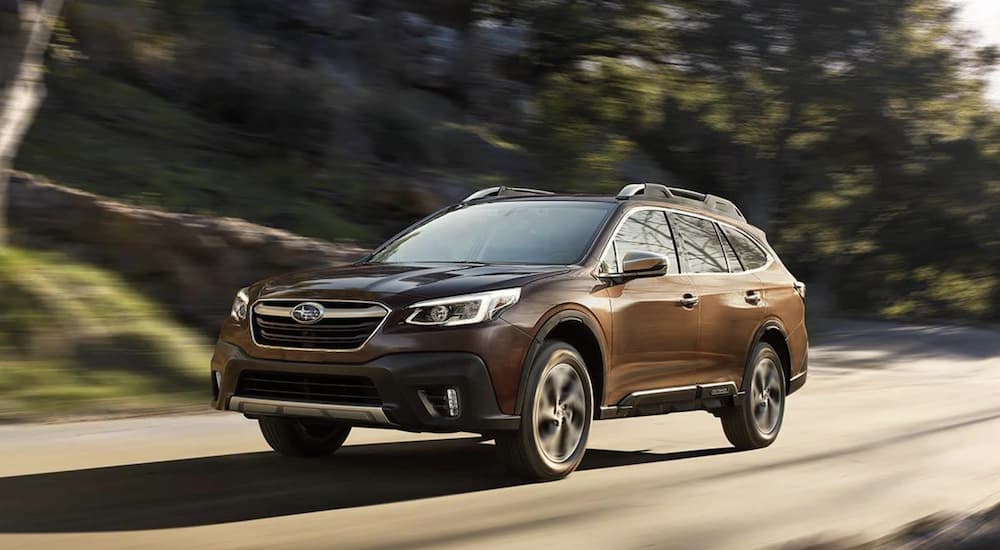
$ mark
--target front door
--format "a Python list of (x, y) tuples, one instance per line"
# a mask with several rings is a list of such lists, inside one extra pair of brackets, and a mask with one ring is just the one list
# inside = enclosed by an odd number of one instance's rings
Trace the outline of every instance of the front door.
[(632, 392), (682, 386), (697, 378), (695, 362), (699, 329), (699, 308), (685, 301), (696, 292), (691, 277), (680, 273), (678, 256), (671, 229), (663, 209), (641, 208), (632, 212), (617, 232), (605, 257), (608, 271), (621, 271), (621, 259), (630, 249), (660, 254), (668, 259), (668, 273), (664, 276), (633, 279), (608, 288), (613, 315), (612, 340), (613, 367), (608, 374), (608, 402), (615, 403)]

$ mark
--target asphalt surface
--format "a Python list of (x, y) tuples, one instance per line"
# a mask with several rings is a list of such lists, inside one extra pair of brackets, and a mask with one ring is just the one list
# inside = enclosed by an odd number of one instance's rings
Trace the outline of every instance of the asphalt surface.
[(267, 451), (254, 423), (230, 413), (61, 424), (0, 427), (0, 548), (182, 548), (514, 548), (759, 548), (817, 536), (877, 537), (930, 513), (973, 511), (1000, 500), (1000, 331), (862, 323), (839, 323), (814, 346), (807, 386), (789, 399), (782, 434), (771, 448), (749, 452), (731, 452), (716, 418), (701, 412), (596, 423), (582, 468), (565, 481), (526, 485), (508, 479), (495, 461), (492, 444), (464, 434), (450, 437), (357, 429), (337, 456), (315, 461), (283, 459)]

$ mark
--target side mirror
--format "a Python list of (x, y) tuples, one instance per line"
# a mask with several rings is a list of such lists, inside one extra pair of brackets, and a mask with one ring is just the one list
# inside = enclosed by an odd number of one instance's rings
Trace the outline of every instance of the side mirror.
[(666, 274), (668, 267), (668, 258), (662, 255), (651, 252), (634, 250), (626, 253), (622, 261), (622, 276), (631, 278), (642, 277), (651, 277), (660, 276)]

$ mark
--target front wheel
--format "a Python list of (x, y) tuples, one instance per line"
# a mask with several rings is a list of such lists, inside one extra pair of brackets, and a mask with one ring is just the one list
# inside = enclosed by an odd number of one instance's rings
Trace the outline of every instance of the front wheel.
[(552, 341), (543, 346), (531, 368), (524, 401), (520, 428), (515, 432), (497, 434), (496, 442), (498, 449), (509, 468), (518, 475), (537, 480), (553, 480), (565, 477), (578, 467), (584, 456), (593, 416), (593, 391), (584, 360), (575, 348), (564, 342)]
[(297, 457), (318, 457), (330, 455), (341, 447), (351, 431), (351, 426), (339, 422), (318, 420), (277, 417), (261, 417), (259, 421), (259, 426), (263, 436), (272, 449), (282, 455)]
[(776, 439), (782, 425), (784, 410), (786, 390), (781, 361), (774, 349), (766, 343), (759, 343), (752, 353), (745, 393), (741, 403), (722, 411), (721, 420), (726, 437), (737, 449), (744, 450), (762, 448), (770, 445)]

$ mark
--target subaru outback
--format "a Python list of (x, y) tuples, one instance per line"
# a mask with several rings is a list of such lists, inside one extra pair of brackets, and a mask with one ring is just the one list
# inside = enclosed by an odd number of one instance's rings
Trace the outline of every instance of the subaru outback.
[(719, 417), (725, 436), (738, 450), (770, 446), (781, 429), (787, 396), (804, 386), (807, 372), (808, 342), (805, 324), (805, 287), (788, 272), (759, 229), (749, 224), (734, 203), (717, 196), (655, 184), (629, 184), (615, 197), (553, 194), (538, 190), (500, 187), (483, 190), (412, 225), (354, 264), (299, 272), (263, 280), (239, 291), (220, 333), (210, 367), (215, 409), (236, 411), (258, 422), (265, 441), (278, 453), (294, 456), (325, 456), (339, 449), (353, 427), (382, 427), (411, 431), (480, 433), (495, 440), (499, 454), (514, 472), (533, 479), (558, 479), (571, 473), (583, 459), (592, 421), (700, 410)]

